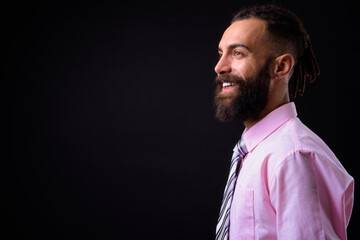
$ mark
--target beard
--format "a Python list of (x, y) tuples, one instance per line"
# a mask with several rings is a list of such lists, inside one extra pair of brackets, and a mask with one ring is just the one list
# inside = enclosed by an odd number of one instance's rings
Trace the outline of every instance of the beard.
[[(216, 85), (214, 102), (216, 109), (216, 118), (222, 122), (239, 121), (243, 122), (249, 119), (257, 119), (260, 113), (267, 104), (271, 77), (270, 76), (269, 71), (271, 62), (270, 58), (259, 71), (258, 73), (252, 76), (248, 77), (246, 81), (241, 77), (228, 74), (220, 75), (216, 78)], [(222, 93), (222, 85), (224, 82), (228, 82), (235, 86), (231, 93)]]

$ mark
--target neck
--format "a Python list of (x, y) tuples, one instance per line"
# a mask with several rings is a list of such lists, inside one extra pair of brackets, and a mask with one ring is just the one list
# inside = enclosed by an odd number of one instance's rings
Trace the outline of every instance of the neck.
[(258, 122), (271, 112), (281, 106), (290, 102), (288, 94), (286, 95), (285, 95), (277, 101), (272, 101), (270, 100), (275, 98), (269, 98), (268, 102), (264, 108), (256, 117), (248, 119), (243, 122), (245, 126), (248, 130), (252, 127)]

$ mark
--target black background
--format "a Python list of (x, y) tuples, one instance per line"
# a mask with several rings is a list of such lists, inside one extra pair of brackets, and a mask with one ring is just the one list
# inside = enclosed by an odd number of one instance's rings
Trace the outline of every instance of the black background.
[[(214, 118), (213, 95), (215, 73), (213, 69), (217, 61), (217, 45), (232, 16), (241, 8), (254, 2), (248, 1), (220, 1), (214, 4), (205, 2), (130, 2), (118, 1), (54, 3), (50, 1), (36, 2), (14, 2), (2, 6), (2, 39), (7, 40), (2, 45), (1, 124), (1, 186), (0, 239), (213, 239), (224, 186), (226, 181), (233, 146), (242, 134), (243, 126), (238, 123), (220, 123)], [(295, 100), (300, 118), (329, 145), (355, 180), (359, 180), (358, 165), (357, 115), (358, 63), (358, 26), (354, 5), (346, 1), (331, 2), (299, 1), (272, 1), (295, 12), (303, 21), (310, 35), (321, 69), (321, 76), (315, 84), (308, 85), (304, 96)], [(359, 194), (356, 191), (353, 215), (348, 230), (349, 240), (360, 235), (356, 225), (360, 222), (358, 202)]]

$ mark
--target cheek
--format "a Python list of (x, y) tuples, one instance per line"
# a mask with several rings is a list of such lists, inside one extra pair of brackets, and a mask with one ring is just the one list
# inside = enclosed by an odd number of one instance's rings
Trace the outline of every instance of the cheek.
[(254, 76), (255, 73), (256, 75), (256, 65), (253, 63), (249, 61), (245, 61), (245, 60), (243, 61), (234, 63), (232, 67), (233, 73), (234, 75), (242, 77), (246, 82), (247, 77)]

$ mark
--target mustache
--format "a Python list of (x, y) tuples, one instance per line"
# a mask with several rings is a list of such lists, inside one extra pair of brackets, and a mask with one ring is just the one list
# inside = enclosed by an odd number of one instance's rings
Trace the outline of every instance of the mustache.
[(244, 82), (244, 79), (242, 77), (228, 74), (224, 74), (226, 75), (218, 75), (215, 80), (215, 83), (219, 85), (225, 83), (223, 82), (227, 82), (237, 84)]

